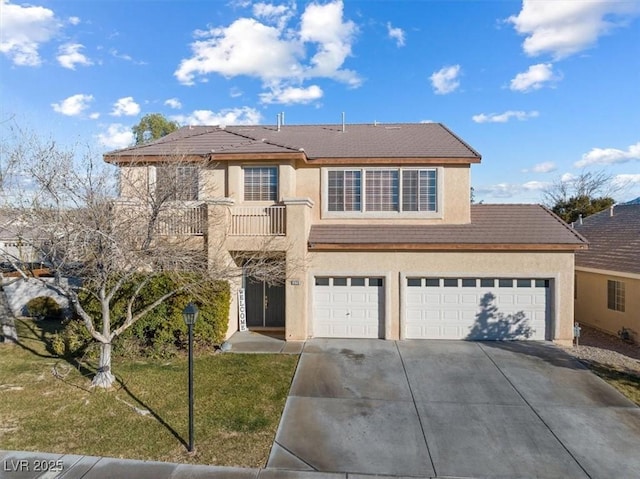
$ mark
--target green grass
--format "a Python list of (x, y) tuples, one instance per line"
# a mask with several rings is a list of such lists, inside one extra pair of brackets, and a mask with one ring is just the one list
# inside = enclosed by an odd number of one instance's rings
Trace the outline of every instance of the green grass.
[[(51, 353), (48, 344), (52, 329), (45, 323), (39, 324), (26, 320), (18, 320), (20, 346), (0, 346), (0, 449), (80, 454), (151, 460), (252, 467), (265, 465), (288, 392), (298, 358), (292, 355), (197, 354), (194, 363), (195, 429), (195, 454), (189, 454), (185, 447), (188, 437), (187, 362), (185, 357), (169, 360), (114, 360), (112, 369), (119, 381), (113, 391), (94, 390), (90, 388), (92, 364), (71, 365)], [(134, 408), (150, 411), (147, 415), (140, 415)]]

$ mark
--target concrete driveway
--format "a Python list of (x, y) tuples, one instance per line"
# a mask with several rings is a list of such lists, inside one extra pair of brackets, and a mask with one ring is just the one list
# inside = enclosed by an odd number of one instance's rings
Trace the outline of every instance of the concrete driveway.
[(555, 346), (546, 343), (508, 342), (340, 340), (315, 339), (306, 342), (285, 408), (267, 466), (273, 468), (427, 477), (540, 478), (623, 478), (640, 477), (640, 409)]

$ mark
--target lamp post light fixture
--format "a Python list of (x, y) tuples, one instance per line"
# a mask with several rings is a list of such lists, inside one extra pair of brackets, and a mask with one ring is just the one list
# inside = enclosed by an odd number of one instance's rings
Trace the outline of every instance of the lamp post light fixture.
[(188, 328), (188, 385), (189, 407), (189, 436), (188, 451), (193, 452), (194, 437), (193, 408), (194, 404), (193, 391), (193, 326), (195, 325), (199, 311), (196, 305), (190, 302), (183, 311), (183, 315), (184, 321)]

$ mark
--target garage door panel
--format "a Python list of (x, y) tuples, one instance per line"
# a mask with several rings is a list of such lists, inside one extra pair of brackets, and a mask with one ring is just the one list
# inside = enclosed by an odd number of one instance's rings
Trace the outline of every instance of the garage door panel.
[[(549, 321), (549, 280), (522, 279), (518, 280), (500, 279), (496, 281), (489, 279), (470, 279), (458, 278), (457, 287), (445, 287), (444, 284), (455, 284), (455, 278), (450, 278), (446, 283), (442, 277), (439, 281), (440, 287), (425, 287), (425, 281), (420, 282), (421, 286), (407, 287), (404, 317), (406, 338), (411, 339), (427, 338), (456, 339), (531, 339), (542, 340), (546, 339), (546, 328)], [(413, 284), (419, 284), (416, 279)]]
[(313, 337), (359, 338), (378, 338), (382, 330), (383, 321), (382, 306), (384, 299), (382, 278), (345, 277), (335, 278), (317, 277), (314, 291), (313, 302)]

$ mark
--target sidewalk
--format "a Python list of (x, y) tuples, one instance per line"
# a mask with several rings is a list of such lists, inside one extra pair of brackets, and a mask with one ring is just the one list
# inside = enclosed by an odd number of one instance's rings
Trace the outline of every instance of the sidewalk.
[(396, 476), (376, 476), (342, 473), (327, 473), (308, 471), (294, 471), (279, 469), (252, 469), (142, 461), (75, 455), (66, 455), (46, 453), (7, 451), (0, 450), (0, 478), (5, 479), (174, 479), (304, 479), (364, 479), (368, 478), (391, 479)]

